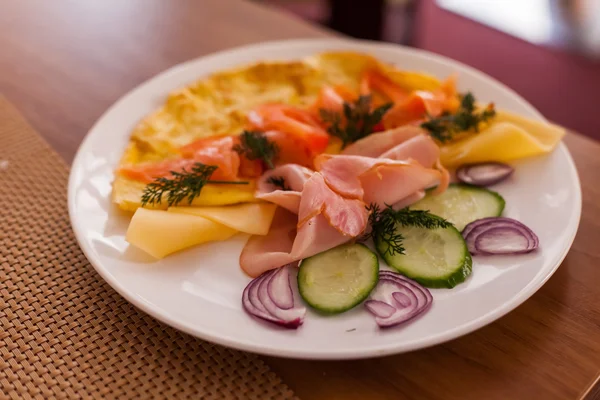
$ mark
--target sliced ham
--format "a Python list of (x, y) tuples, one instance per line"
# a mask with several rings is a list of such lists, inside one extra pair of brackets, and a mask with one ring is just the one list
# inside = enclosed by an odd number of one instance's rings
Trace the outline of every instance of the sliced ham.
[(342, 154), (349, 155), (356, 155), (370, 157), (377, 157), (400, 144), (416, 136), (427, 134), (424, 130), (419, 127), (409, 125), (372, 134), (349, 145), (342, 152)]
[(435, 169), (425, 167), (413, 160), (402, 161), (380, 158), (340, 155), (322, 155), (315, 160), (315, 164), (329, 186), (336, 192), (345, 197), (361, 200), (366, 204), (375, 203), (380, 205), (393, 204), (411, 195), (415, 192), (432, 186), (441, 180), (442, 174)]
[(367, 171), (386, 161), (369, 157), (346, 155), (338, 155), (322, 154), (315, 159), (315, 167), (324, 177), (327, 184), (338, 193), (347, 198), (362, 199), (364, 192), (361, 185), (360, 176)]
[(239, 261), (242, 270), (252, 277), (258, 276), (267, 270), (274, 269), (294, 261), (291, 253), (296, 233), (297, 216), (281, 208), (277, 208), (269, 233), (263, 236), (259, 235), (254, 235), (249, 238), (240, 255)]
[(394, 160), (404, 160), (413, 159), (423, 166), (429, 168), (433, 167), (440, 157), (440, 151), (439, 147), (429, 135), (417, 135), (403, 142), (381, 154), (379, 158), (386, 158)]
[(415, 203), (425, 197), (425, 190), (420, 190), (404, 198), (392, 206), (394, 210), (399, 210), (409, 206)]
[(323, 215), (315, 216), (305, 223), (300, 229), (296, 230), (296, 216), (282, 209), (277, 209), (288, 214), (277, 214), (274, 219), (282, 221), (278, 227), (273, 227), (267, 236), (251, 236), (240, 255), (240, 265), (243, 271), (252, 277), (256, 277), (269, 270), (277, 268), (290, 263), (296, 263), (303, 259), (327, 250), (347, 242), (352, 238), (344, 235), (330, 225)]
[(268, 181), (274, 177), (279, 177), (283, 178), (287, 187), (292, 191), (302, 192), (302, 191), (307, 180), (313, 175), (314, 171), (308, 168), (295, 164), (286, 164), (267, 171), (262, 176), (258, 183), (257, 188), (260, 194), (275, 190), (278, 188)]
[(450, 178), (449, 172), (442, 165), (440, 159), (440, 151), (439, 147), (429, 135), (418, 135), (402, 143), (382, 154), (379, 158), (386, 158), (394, 160), (404, 160), (411, 159), (416, 161), (424, 167), (429, 168), (434, 168), (440, 173), (439, 182), (433, 193), (436, 194), (443, 193), (447, 188), (449, 184)]
[(294, 260), (300, 260), (317, 254), (330, 249), (347, 242), (353, 238), (353, 237), (342, 234), (336, 227), (332, 226), (324, 215), (320, 214), (306, 221), (302, 226), (298, 228), (292, 251)]
[[(440, 151), (439, 147), (433, 139), (420, 128), (412, 126), (402, 126), (404, 127), (394, 129), (371, 135), (356, 142), (345, 149), (343, 155), (349, 154), (364, 155), (368, 157), (375, 157), (399, 161), (413, 160), (427, 168), (436, 168), (439, 172), (439, 183), (435, 190), (435, 193), (442, 193), (448, 186), (450, 178), (448, 171), (443, 167), (440, 161)], [(322, 156), (314, 162), (319, 165), (323, 163), (324, 158)]]
[(440, 176), (440, 181), (438, 185), (433, 192), (433, 194), (440, 194), (444, 192), (448, 187), (451, 179), (449, 171), (444, 167), (439, 159), (436, 161), (435, 168), (440, 172), (441, 178)]
[[(341, 155), (321, 154), (314, 159), (316, 172), (296, 164), (287, 164), (266, 172), (259, 180), (257, 197), (277, 204), (289, 211), (279, 210), (269, 235), (250, 238), (240, 257), (240, 265), (253, 278), (268, 270), (299, 261), (342, 244), (364, 233), (368, 224), (368, 211), (364, 205), (374, 203), (382, 207), (390, 204), (397, 208), (403, 208), (422, 198), (427, 188), (437, 185), (439, 191), (444, 191), (448, 183), (448, 175), (439, 162), (440, 151), (436, 143), (418, 127), (410, 126), (374, 134), (350, 146)], [(274, 177), (282, 177), (289, 190), (281, 190), (268, 181)]]
[(336, 192), (347, 198), (363, 199), (364, 193), (361, 180), (363, 175), (371, 170), (375, 170), (384, 165), (400, 167), (405, 167), (411, 164), (411, 162), (399, 161), (377, 158), (348, 155), (337, 155), (323, 154), (315, 159), (315, 167), (323, 176), (327, 184)]
[(368, 221), (368, 213), (364, 203), (359, 200), (346, 198), (335, 192), (327, 185), (323, 177), (320, 173), (315, 173), (311, 177), (305, 184), (300, 205), (299, 214), (298, 227), (301, 228), (314, 217), (318, 215), (323, 215), (329, 224), (343, 235), (351, 237), (355, 237), (361, 234), (364, 230)]
[(276, 190), (269, 193), (254, 196), (258, 198), (269, 202), (277, 205), (297, 215), (300, 206), (301, 198), (301, 192), (287, 191), (280, 190)]
[(375, 203), (382, 207), (389, 204), (392, 205), (412, 195), (416, 192), (425, 189), (434, 185), (440, 180), (441, 176), (440, 172), (434, 169), (425, 168), (416, 163), (410, 166), (400, 167), (396, 165), (382, 165), (365, 173), (361, 178), (361, 182), (364, 192), (363, 201), (367, 204)]
[(298, 216), (284, 210), (279, 209), (269, 233), (265, 236), (252, 236), (247, 243), (240, 256), (240, 264), (243, 270), (251, 276), (255, 277), (268, 270), (309, 257), (342, 244), (361, 234), (367, 227), (368, 213), (363, 203), (357, 200), (346, 199), (335, 193), (328, 187), (320, 174), (314, 173), (304, 185)]
[[(294, 164), (287, 164), (268, 171), (262, 175), (258, 182), (257, 190), (255, 197), (275, 204), (297, 214), (300, 206), (301, 193), (304, 187), (305, 182), (313, 175), (314, 171), (302, 166)], [(273, 177), (283, 178), (285, 184), (290, 190), (282, 190), (268, 181)]]

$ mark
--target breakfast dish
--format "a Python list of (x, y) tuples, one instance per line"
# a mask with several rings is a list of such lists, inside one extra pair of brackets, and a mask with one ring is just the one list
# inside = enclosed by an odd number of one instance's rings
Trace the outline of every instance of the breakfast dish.
[[(494, 103), (478, 104), (473, 92), (459, 93), (455, 74), (441, 81), (420, 71), (405, 71), (365, 54), (353, 52), (328, 52), (289, 62), (265, 61), (214, 74), (170, 94), (164, 105), (137, 124), (114, 177), (112, 201), (125, 211), (135, 211), (126, 235), (127, 241), (157, 259), (206, 242), (227, 240), (237, 233), (251, 234), (239, 257), (240, 268), (253, 279), (240, 295), (245, 310), (252, 316), (293, 329), (303, 324), (307, 305), (321, 314), (341, 314), (363, 303), (381, 328), (404, 324), (428, 309), (434, 299), (428, 288), (452, 288), (466, 281), (473, 271), (473, 256), (532, 253), (541, 245), (534, 231), (519, 221), (501, 216), (506, 204), (501, 194), (486, 188), (510, 177), (514, 169), (505, 163), (552, 152), (564, 134), (564, 129), (496, 109)], [(380, 269), (379, 256), (393, 271)], [(295, 299), (292, 286), (297, 286), (300, 297)], [(458, 183), (448, 184), (454, 171)]]
[(105, 280), (132, 303), (162, 321), (201, 338), (245, 350), (290, 357), (339, 359), (376, 356), (421, 348), (465, 334), (505, 314), (533, 294), (561, 263), (577, 230), (581, 200), (576, 171), (562, 139), (565, 129), (545, 121), (533, 108), (506, 87), (463, 65), (426, 53), (390, 45), (348, 41), (308, 40), (250, 46), (186, 63), (152, 79), (117, 102), (89, 133), (74, 162), (69, 185), (69, 208), (74, 230), (85, 254)]

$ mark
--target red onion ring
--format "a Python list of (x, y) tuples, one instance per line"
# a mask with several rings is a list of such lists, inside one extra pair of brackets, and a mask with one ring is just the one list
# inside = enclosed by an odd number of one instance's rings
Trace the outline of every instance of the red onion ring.
[(386, 318), (391, 316), (396, 311), (395, 307), (383, 301), (375, 300), (367, 300), (365, 303), (365, 307), (374, 315), (381, 318)]
[(464, 183), (477, 186), (489, 186), (499, 182), (509, 177), (515, 170), (509, 165), (497, 162), (485, 162), (487, 163), (468, 164), (464, 165), (457, 169), (456, 174), (457, 179)]
[[(288, 328), (295, 329), (302, 325), (306, 311), (305, 307), (294, 307), (294, 296), (289, 282), (291, 274), (291, 266), (287, 265), (278, 269), (268, 271), (251, 281), (244, 290), (242, 296), (242, 305), (246, 312), (253, 316), (272, 323)], [(285, 305), (281, 308), (279, 305)]]
[(371, 294), (368, 301), (365, 304), (366, 308), (374, 315), (377, 323), (380, 328), (385, 328), (395, 326), (409, 321), (420, 315), (429, 308), (433, 300), (433, 298), (429, 290), (421, 286), (415, 282), (397, 273), (381, 270), (379, 276), (379, 282), (377, 286)]
[(511, 218), (501, 217), (491, 217), (474, 221), (466, 226), (462, 233), (469, 251), (473, 255), (519, 254), (531, 252), (539, 247), (539, 238), (532, 230), (520, 222)]

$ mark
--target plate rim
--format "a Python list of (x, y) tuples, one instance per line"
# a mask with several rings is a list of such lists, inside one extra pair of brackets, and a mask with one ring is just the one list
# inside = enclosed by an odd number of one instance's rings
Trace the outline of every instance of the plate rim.
[(363, 51), (376, 48), (393, 51), (398, 50), (447, 64), (456, 65), (509, 93), (519, 103), (530, 110), (538, 119), (547, 122), (546, 118), (532, 105), (515, 91), (493, 77), (473, 67), (448, 57), (420, 49), (412, 48), (396, 44), (354, 39), (326, 38), (294, 39), (269, 41), (235, 47), (215, 52), (179, 63), (145, 80), (128, 91), (110, 106), (96, 121), (86, 134), (79, 146), (70, 168), (67, 192), (68, 200), (68, 212), (71, 226), (80, 247), (89, 262), (100, 276), (118, 293), (126, 300), (140, 310), (161, 322), (197, 338), (235, 349), (259, 354), (298, 359), (329, 360), (361, 359), (402, 353), (441, 344), (473, 332), (499, 319), (522, 304), (546, 283), (562, 263), (571, 248), (579, 227), (582, 211), (582, 195), (579, 175), (572, 156), (565, 143), (561, 141), (556, 150), (564, 152), (568, 163), (575, 173), (574, 185), (577, 189), (574, 200), (577, 206), (573, 232), (568, 239), (568, 243), (555, 264), (540, 280), (533, 279), (516, 295), (500, 307), (473, 320), (469, 323), (444, 332), (407, 349), (401, 346), (386, 345), (382, 348), (370, 347), (362, 350), (356, 349), (351, 353), (341, 350), (322, 352), (317, 351), (281, 350), (250, 342), (238, 341), (190, 328), (149, 305), (127, 290), (122, 284), (103, 268), (100, 261), (94, 257), (89, 244), (85, 239), (83, 228), (78, 225), (75, 209), (75, 166), (81, 164), (83, 150), (91, 139), (91, 134), (113, 110), (118, 108), (137, 92), (154, 80), (162, 79), (198, 61), (227, 56), (240, 51), (256, 51), (284, 46), (288, 48), (320, 45), (355, 44)]

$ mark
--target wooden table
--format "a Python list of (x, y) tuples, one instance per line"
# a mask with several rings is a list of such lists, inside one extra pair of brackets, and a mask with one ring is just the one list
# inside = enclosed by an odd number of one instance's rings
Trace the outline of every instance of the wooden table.
[[(67, 161), (71, 161), (79, 143), (97, 118), (117, 99), (138, 84), (174, 64), (221, 49), (266, 40), (301, 37), (328, 37), (331, 33), (254, 4), (232, 0), (128, 0), (62, 1), (23, 0), (3, 3), (0, 15), (0, 90)], [(407, 354), (371, 360), (334, 362), (301, 361), (265, 358), (302, 399), (569, 399), (600, 397), (593, 385), (600, 373), (600, 164), (600, 144), (571, 132), (565, 140), (575, 159), (583, 185), (583, 215), (579, 232), (571, 250), (563, 264), (543, 288), (524, 304), (500, 320), (478, 331), (443, 345)]]

